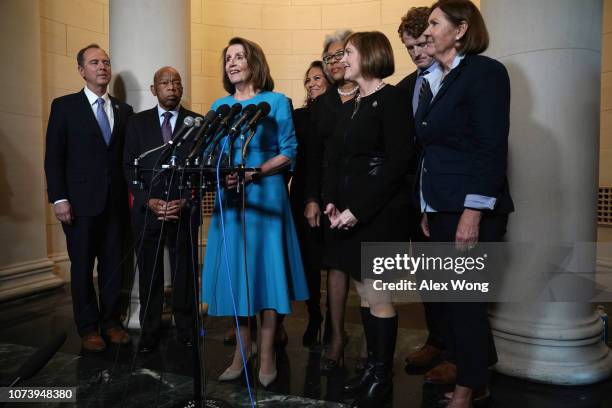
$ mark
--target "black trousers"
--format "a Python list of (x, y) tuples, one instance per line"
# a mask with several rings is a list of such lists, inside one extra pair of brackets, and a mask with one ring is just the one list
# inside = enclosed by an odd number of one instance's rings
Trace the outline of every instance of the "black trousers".
[[(71, 289), (74, 317), (79, 335), (83, 336), (92, 332), (103, 331), (120, 324), (120, 306), (119, 302), (122, 280), (123, 229), (122, 225), (126, 219), (109, 195), (106, 207), (102, 213), (96, 216), (88, 217), (76, 216), (71, 225), (62, 224), (66, 237), (68, 253), (71, 263)], [(96, 294), (93, 282), (93, 269), (96, 258), (97, 263), (99, 298)]]
[(199, 218), (195, 216), (190, 218), (187, 210), (178, 221), (166, 221), (162, 229), (160, 223), (143, 231), (143, 227), (134, 226), (134, 236), (136, 241), (137, 261), (139, 272), (140, 322), (143, 335), (156, 336), (160, 327), (164, 297), (164, 246), (169, 247), (172, 287), (172, 309), (178, 333), (191, 333), (195, 298), (194, 283), (194, 264), (197, 269), (197, 249), (199, 222)]
[[(433, 346), (441, 350), (447, 349), (446, 348), (443, 337), (444, 313), (443, 307), (439, 303), (427, 302), (423, 302), (424, 312), (428, 333), (429, 334), (425, 344)], [(410, 236), (412, 242), (426, 242), (430, 239), (423, 234), (420, 224), (422, 217), (422, 213), (417, 209), (411, 209), (415, 217), (411, 219), (410, 226), (411, 224)]]
[[(488, 368), (497, 362), (497, 355), (494, 342), (489, 323), (486, 303), (478, 302), (469, 303), (465, 302), (450, 303), (438, 303), (434, 308), (439, 307), (439, 313), (443, 314), (442, 335), (451, 359), (457, 366), (457, 385), (465, 386), (474, 389), (487, 384), (489, 377), (489, 372)], [(454, 242), (457, 227), (461, 213), (428, 213), (430, 236), (431, 242)], [(508, 216), (504, 214), (494, 214), (483, 212), (479, 233), (479, 242), (501, 242), (505, 234)]]

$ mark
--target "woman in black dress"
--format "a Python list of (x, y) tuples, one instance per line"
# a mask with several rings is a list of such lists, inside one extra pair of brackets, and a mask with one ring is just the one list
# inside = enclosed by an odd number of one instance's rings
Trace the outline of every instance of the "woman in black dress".
[(330, 83), (325, 73), (322, 61), (317, 60), (311, 63), (305, 74), (304, 85), (306, 92), (306, 99), (303, 107), (294, 110), (294, 123), (298, 145), (298, 150), (296, 158), (296, 164), (290, 187), (290, 200), (295, 224), (298, 235), (310, 297), (306, 302), (309, 318), (308, 324), (304, 333), (302, 341), (304, 346), (310, 346), (316, 342), (323, 318), (320, 307), (320, 284), (321, 280), (323, 236), (319, 227), (310, 227), (304, 214), (305, 198), (305, 187), (308, 168), (306, 161), (306, 155), (310, 138), (309, 133), (310, 114), (312, 104), (316, 98), (326, 92)]
[(347, 383), (344, 390), (349, 394), (358, 395), (352, 406), (368, 407), (390, 402), (392, 394), (392, 366), (397, 333), (398, 318), (389, 295), (374, 290), (370, 278), (362, 281), (360, 266), (361, 242), (406, 242), (409, 238), (409, 206), (411, 198), (411, 187), (407, 179), (413, 151), (411, 122), (405, 118), (410, 109), (410, 97), (402, 90), (382, 81), (394, 72), (393, 52), (389, 41), (381, 32), (353, 33), (345, 42), (344, 55), (341, 61), (345, 68), (345, 78), (359, 84), (359, 94), (352, 109), (345, 109), (334, 131), (329, 164), (324, 186), (325, 213), (329, 219), (331, 228), (338, 231), (339, 238), (335, 249), (341, 269), (349, 273), (361, 298), (361, 314), (366, 336), (368, 359), (365, 371)]
[(344, 52), (344, 41), (353, 32), (344, 30), (336, 32), (326, 37), (323, 47), (323, 60), (325, 64), (325, 70), (334, 83), (324, 94), (317, 98), (310, 108), (310, 121), (306, 162), (308, 167), (306, 178), (304, 214), (311, 228), (320, 227), (323, 231), (323, 267), (328, 270), (327, 281), (328, 306), (325, 324), (324, 343), (328, 344), (320, 365), (321, 372), (331, 373), (338, 367), (342, 357), (345, 340), (344, 331), (344, 318), (348, 287), (348, 276), (339, 266), (334, 242), (335, 238), (330, 232), (327, 217), (321, 217), (323, 175), (328, 164), (329, 144), (334, 127), (338, 121), (341, 110), (346, 106), (352, 107), (355, 96), (359, 88), (355, 82), (344, 80), (344, 68), (340, 62)]

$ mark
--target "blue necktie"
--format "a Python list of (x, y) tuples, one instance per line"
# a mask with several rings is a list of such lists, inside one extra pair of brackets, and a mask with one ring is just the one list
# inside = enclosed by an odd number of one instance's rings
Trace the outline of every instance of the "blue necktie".
[(107, 145), (111, 144), (110, 143), (111, 135), (111, 129), (109, 120), (104, 109), (104, 105), (105, 101), (103, 98), (97, 98), (97, 107), (96, 118), (101, 130), (102, 134)]

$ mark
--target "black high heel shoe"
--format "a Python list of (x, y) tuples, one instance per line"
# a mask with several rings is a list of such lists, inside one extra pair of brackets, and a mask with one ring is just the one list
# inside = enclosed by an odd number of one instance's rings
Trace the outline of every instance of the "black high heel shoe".
[(332, 373), (338, 369), (342, 368), (344, 365), (344, 351), (343, 349), (339, 356), (335, 359), (330, 358), (326, 356), (322, 357), (320, 365), (320, 371), (325, 374), (329, 374)]
[(321, 339), (321, 325), (323, 318), (321, 314), (310, 315), (310, 317), (306, 329), (303, 335), (302, 341), (303, 347), (309, 347), (316, 344), (320, 343)]

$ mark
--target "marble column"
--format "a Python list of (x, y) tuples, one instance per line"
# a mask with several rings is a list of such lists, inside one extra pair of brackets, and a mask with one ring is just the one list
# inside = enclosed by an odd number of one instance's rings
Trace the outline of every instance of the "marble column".
[[(189, 107), (190, 100), (190, 0), (167, 1), (163, 0), (111, 0), (109, 5), (110, 31), (110, 51), (113, 64), (114, 79), (111, 85), (112, 92), (132, 106), (136, 112), (152, 108), (157, 104), (157, 100), (151, 93), (149, 88), (152, 83), (154, 72), (160, 67), (169, 65), (177, 69), (182, 77), (184, 91), (182, 105)], [(138, 273), (136, 273), (131, 297), (127, 327), (132, 328), (139, 328), (139, 314), (140, 306), (138, 292)], [(166, 255), (165, 270), (169, 270), (169, 266)], [(168, 282), (169, 273), (165, 273)]]
[[(596, 203), (598, 179), (602, 0), (537, 0), (482, 0), (481, 7), (491, 38), (491, 45), (486, 54), (501, 61), (509, 71), (512, 90), (509, 167), (509, 179), (517, 211), (510, 216), (507, 238), (509, 242), (531, 243), (535, 246), (559, 243), (591, 243), (596, 241)], [(590, 303), (558, 302), (554, 303), (499, 303), (491, 308), (491, 321), (499, 356), (496, 370), (505, 374), (543, 383), (570, 385), (590, 384), (607, 378), (612, 372), (612, 355), (609, 348), (601, 341), (602, 324)], [(518, 259), (512, 259), (510, 267), (515, 283), (542, 278), (543, 269), (526, 270)], [(592, 268), (594, 278), (595, 251), (580, 265)]]
[(0, 302), (21, 297), (60, 286), (64, 283), (53, 273), (54, 264), (47, 256), (46, 205), (46, 190), (43, 165), (43, 153), (44, 139), (42, 130), (40, 14), (38, 1), (4, 0), (0, 4), (0, 52), (3, 62), (0, 66), (0, 76), (3, 80), (3, 96), (0, 100), (0, 194), (0, 274)]

